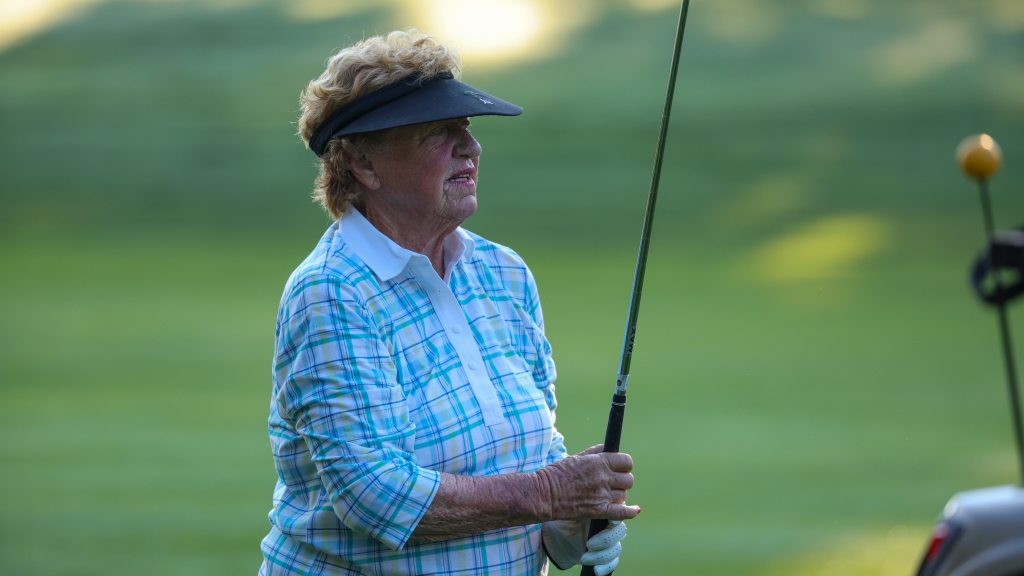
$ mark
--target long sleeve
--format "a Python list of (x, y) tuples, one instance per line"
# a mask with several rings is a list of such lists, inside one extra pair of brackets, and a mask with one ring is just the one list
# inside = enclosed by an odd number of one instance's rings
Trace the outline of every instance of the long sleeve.
[(324, 488), (338, 517), (348, 528), (374, 538), (394, 550), (401, 549), (428, 508), (439, 487), (440, 473), (417, 467), (414, 453), (415, 427), (409, 417), (407, 400), (397, 382), (396, 368), (389, 349), (349, 286), (331, 275), (311, 275), (297, 280), (284, 304), (279, 329), (277, 373), (283, 375), (276, 396), (278, 412), (303, 439)]

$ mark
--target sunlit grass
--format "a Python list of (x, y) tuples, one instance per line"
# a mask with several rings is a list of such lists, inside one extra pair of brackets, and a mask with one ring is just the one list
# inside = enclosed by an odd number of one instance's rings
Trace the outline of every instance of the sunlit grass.
[(899, 85), (905, 85), (919, 82), (937, 73), (957, 65), (972, 61), (980, 52), (978, 33), (969, 25), (955, 20), (936, 20), (925, 24), (918, 30), (908, 32), (905, 36), (884, 45), (875, 50), (870, 61), (874, 73), (884, 82)]
[(866, 215), (841, 215), (822, 219), (803, 226), (759, 248), (755, 255), (755, 266), (761, 278), (774, 282), (789, 282), (833, 278), (850, 273), (855, 265), (882, 251), (888, 243), (889, 235), (885, 222), (877, 217)]
[(848, 537), (833, 545), (799, 559), (783, 563), (769, 573), (773, 576), (907, 576), (915, 572), (932, 528), (926, 525), (914, 526), (897, 525), (886, 531)]

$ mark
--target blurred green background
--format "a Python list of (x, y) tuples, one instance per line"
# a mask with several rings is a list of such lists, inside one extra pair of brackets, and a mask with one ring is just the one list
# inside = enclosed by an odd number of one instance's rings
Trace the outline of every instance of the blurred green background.
[[(635, 457), (637, 482), (629, 501), (642, 505), (617, 574), (895, 575), (912, 573), (935, 515), (953, 492), (1017, 480), (994, 316), (976, 303), (966, 287), (966, 267), (983, 243), (977, 193), (952, 162), (953, 148), (968, 133), (989, 132), (1002, 144), (1007, 161), (992, 187), (999, 225), (1024, 222), (1024, 5), (1018, 0), (779, 0), (694, 0), (684, 46), (622, 446)], [(47, 4), (58, 17), (15, 37), (11, 18), (0, 54), (0, 573), (15, 575), (255, 574), (275, 477), (266, 433), (275, 311), (284, 281), (329, 223), (309, 199), (315, 159), (294, 136), (298, 94), (333, 51), (360, 38), (413, 24), (430, 30), (430, 2), (118, 1)], [(615, 371), (679, 6), (658, 0), (530, 3), (541, 24), (527, 48), (475, 62), (469, 49), (464, 80), (525, 107), (518, 119), (482, 118), (473, 127), (483, 146), (479, 212), (465, 226), (522, 253), (537, 275), (560, 376), (558, 423), (574, 452), (601, 441)], [(1017, 310), (1010, 319), (1024, 342), (1024, 321)]]

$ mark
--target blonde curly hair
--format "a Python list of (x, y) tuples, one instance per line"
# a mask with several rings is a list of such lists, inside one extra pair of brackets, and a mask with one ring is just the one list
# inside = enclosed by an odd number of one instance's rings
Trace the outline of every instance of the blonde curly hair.
[[(457, 53), (431, 36), (413, 28), (368, 38), (341, 50), (329, 58), (326, 69), (320, 76), (310, 82), (300, 95), (301, 115), (298, 122), (299, 134), (307, 147), (316, 129), (337, 109), (363, 95), (417, 72), (424, 76), (430, 76), (449, 71), (458, 76), (461, 71), (461, 62)], [(355, 158), (362, 158), (387, 148), (389, 129), (377, 132), (350, 135), (332, 139), (320, 159), (319, 174), (315, 181), (313, 197), (334, 219), (339, 219), (349, 205), (357, 202), (359, 193), (356, 180), (344, 159), (343, 150)]]

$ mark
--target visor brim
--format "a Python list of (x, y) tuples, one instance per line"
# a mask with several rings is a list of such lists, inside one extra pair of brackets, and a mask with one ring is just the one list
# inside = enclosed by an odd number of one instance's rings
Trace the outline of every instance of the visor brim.
[(335, 133), (333, 137), (362, 133), (443, 120), (490, 115), (505, 116), (516, 116), (524, 112), (522, 108), (453, 79), (432, 82), (409, 94), (366, 113)]

